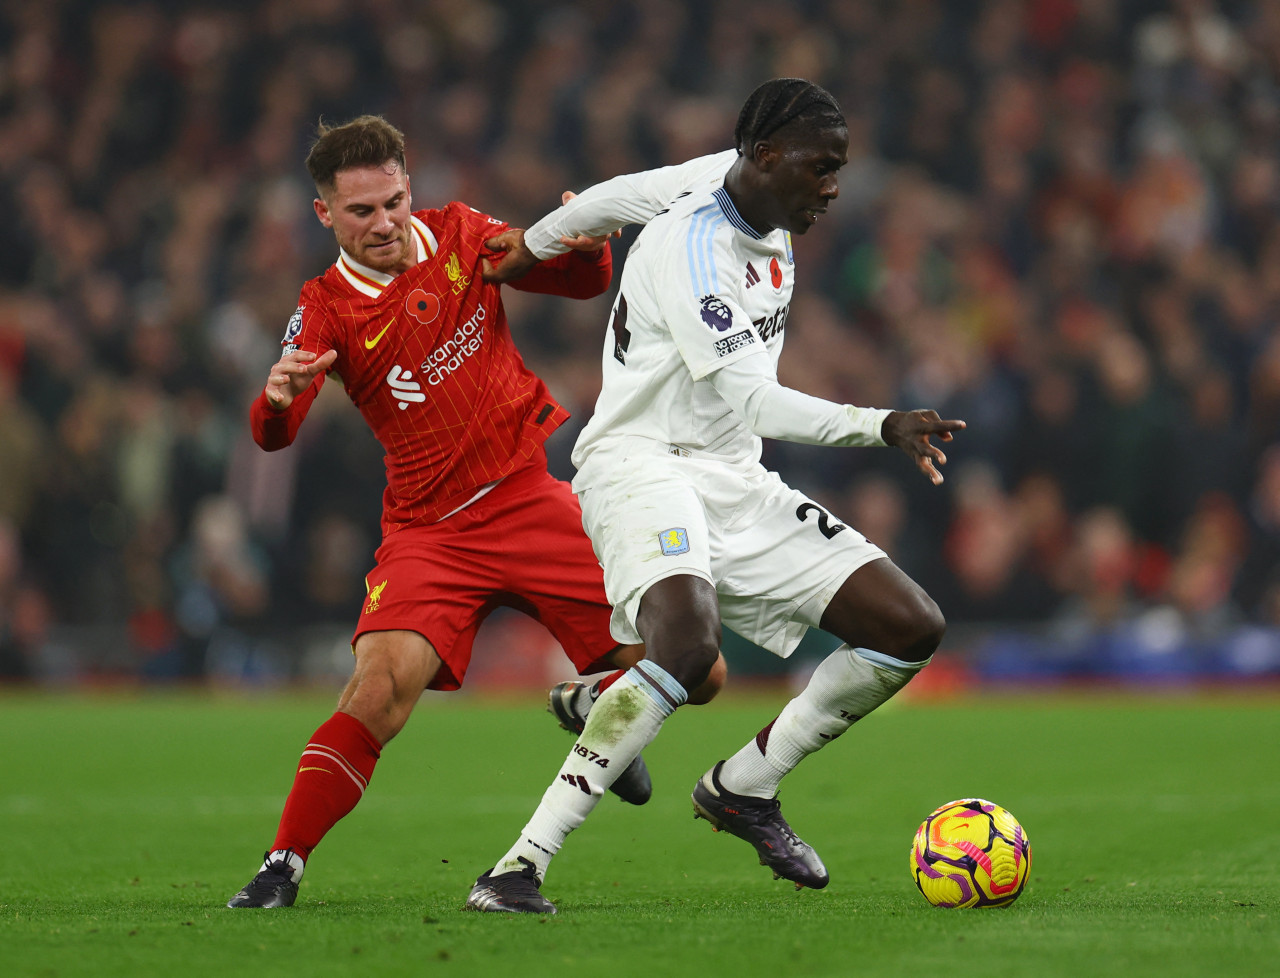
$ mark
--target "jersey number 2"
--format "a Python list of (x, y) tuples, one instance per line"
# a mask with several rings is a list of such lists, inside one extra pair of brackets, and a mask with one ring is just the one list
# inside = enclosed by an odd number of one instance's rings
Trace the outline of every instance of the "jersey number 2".
[(800, 505), (796, 511), (796, 518), (802, 522), (806, 522), (810, 511), (817, 513), (817, 521), (819, 530), (827, 539), (831, 539), (838, 533), (846, 529), (845, 525), (837, 521), (833, 522), (830, 514), (814, 503), (807, 502)]

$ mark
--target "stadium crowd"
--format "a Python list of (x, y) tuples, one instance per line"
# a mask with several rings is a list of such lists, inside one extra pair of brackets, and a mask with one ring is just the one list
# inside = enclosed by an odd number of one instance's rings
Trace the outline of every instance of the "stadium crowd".
[[(521, 226), (558, 203), (561, 190), (727, 148), (737, 107), (758, 81), (781, 74), (812, 78), (842, 101), (852, 140), (838, 203), (797, 246), (797, 287), (780, 374), (783, 383), (834, 400), (885, 407), (931, 406), (970, 425), (951, 447), (946, 485), (933, 490), (897, 453), (766, 444), (766, 462), (867, 534), (937, 599), (960, 639), (966, 624), (1023, 628), (1099, 655), (1096, 638), (1139, 626), (1149, 648), (1204, 650), (1234, 634), (1245, 673), (1280, 673), (1280, 228), (1280, 5), (1259, 0), (820, 0), (781, 4), (751, 0), (561, 0), (173, 0), (163, 3), (13, 0), (0, 13), (0, 204), (10, 228), (0, 241), (0, 678), (248, 676), (298, 660), (301, 621), (349, 635), (378, 533), (382, 453), (336, 385), (326, 388), (294, 450), (267, 455), (252, 445), (246, 419), (305, 281), (334, 261), (332, 236), (315, 221), (303, 158), (317, 122), (380, 112), (405, 130), (416, 207), (458, 199)], [(506, 303), (524, 357), (576, 416), (549, 444), (554, 472), (567, 478), (573, 437), (593, 407), (609, 297), (577, 303), (507, 292)], [(1024, 642), (1007, 659), (1035, 657)]]

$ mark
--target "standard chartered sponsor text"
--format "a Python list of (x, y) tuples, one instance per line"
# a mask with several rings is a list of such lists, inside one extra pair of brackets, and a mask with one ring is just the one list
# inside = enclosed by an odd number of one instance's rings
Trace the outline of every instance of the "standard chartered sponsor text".
[(429, 385), (438, 385), (451, 373), (458, 368), (483, 345), (486, 314), (485, 307), (479, 306), (472, 317), (458, 327), (454, 334), (430, 352), (419, 367)]

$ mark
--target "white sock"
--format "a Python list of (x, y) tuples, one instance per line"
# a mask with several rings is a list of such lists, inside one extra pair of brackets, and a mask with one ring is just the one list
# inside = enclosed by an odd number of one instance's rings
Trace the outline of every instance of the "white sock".
[(302, 878), (305, 864), (302, 858), (291, 849), (279, 849), (268, 853), (259, 872), (267, 870), (272, 862), (284, 862), (290, 868), (293, 882), (298, 884)]
[(764, 798), (774, 798), (782, 778), (799, 764), (801, 760), (842, 735), (853, 724), (893, 696), (928, 662), (907, 662), (863, 648), (851, 649), (846, 643), (821, 662), (803, 691), (786, 705), (780, 715), (723, 764), (719, 777), (721, 784), (732, 793)]
[(601, 681), (588, 686), (584, 684), (582, 688), (576, 691), (574, 695), (573, 706), (581, 716), (585, 717), (589, 716), (590, 711), (600, 694), (599, 687)]
[(568, 834), (582, 824), (606, 790), (656, 736), (664, 720), (687, 700), (687, 692), (668, 672), (648, 661), (639, 662), (600, 695), (588, 715), (586, 726), (514, 847), (494, 866), (493, 874), (521, 870), (520, 857), (533, 862), (540, 880), (544, 878), (552, 858), (558, 852)]

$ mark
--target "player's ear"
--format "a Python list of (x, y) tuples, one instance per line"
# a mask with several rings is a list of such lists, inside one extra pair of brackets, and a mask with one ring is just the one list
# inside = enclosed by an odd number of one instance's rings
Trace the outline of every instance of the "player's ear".
[(778, 149), (770, 139), (764, 139), (756, 142), (752, 147), (751, 156), (758, 168), (765, 172), (769, 172), (773, 167), (778, 157)]
[(313, 199), (313, 208), (319, 220), (324, 227), (332, 229), (333, 223), (328, 204), (320, 197)]

